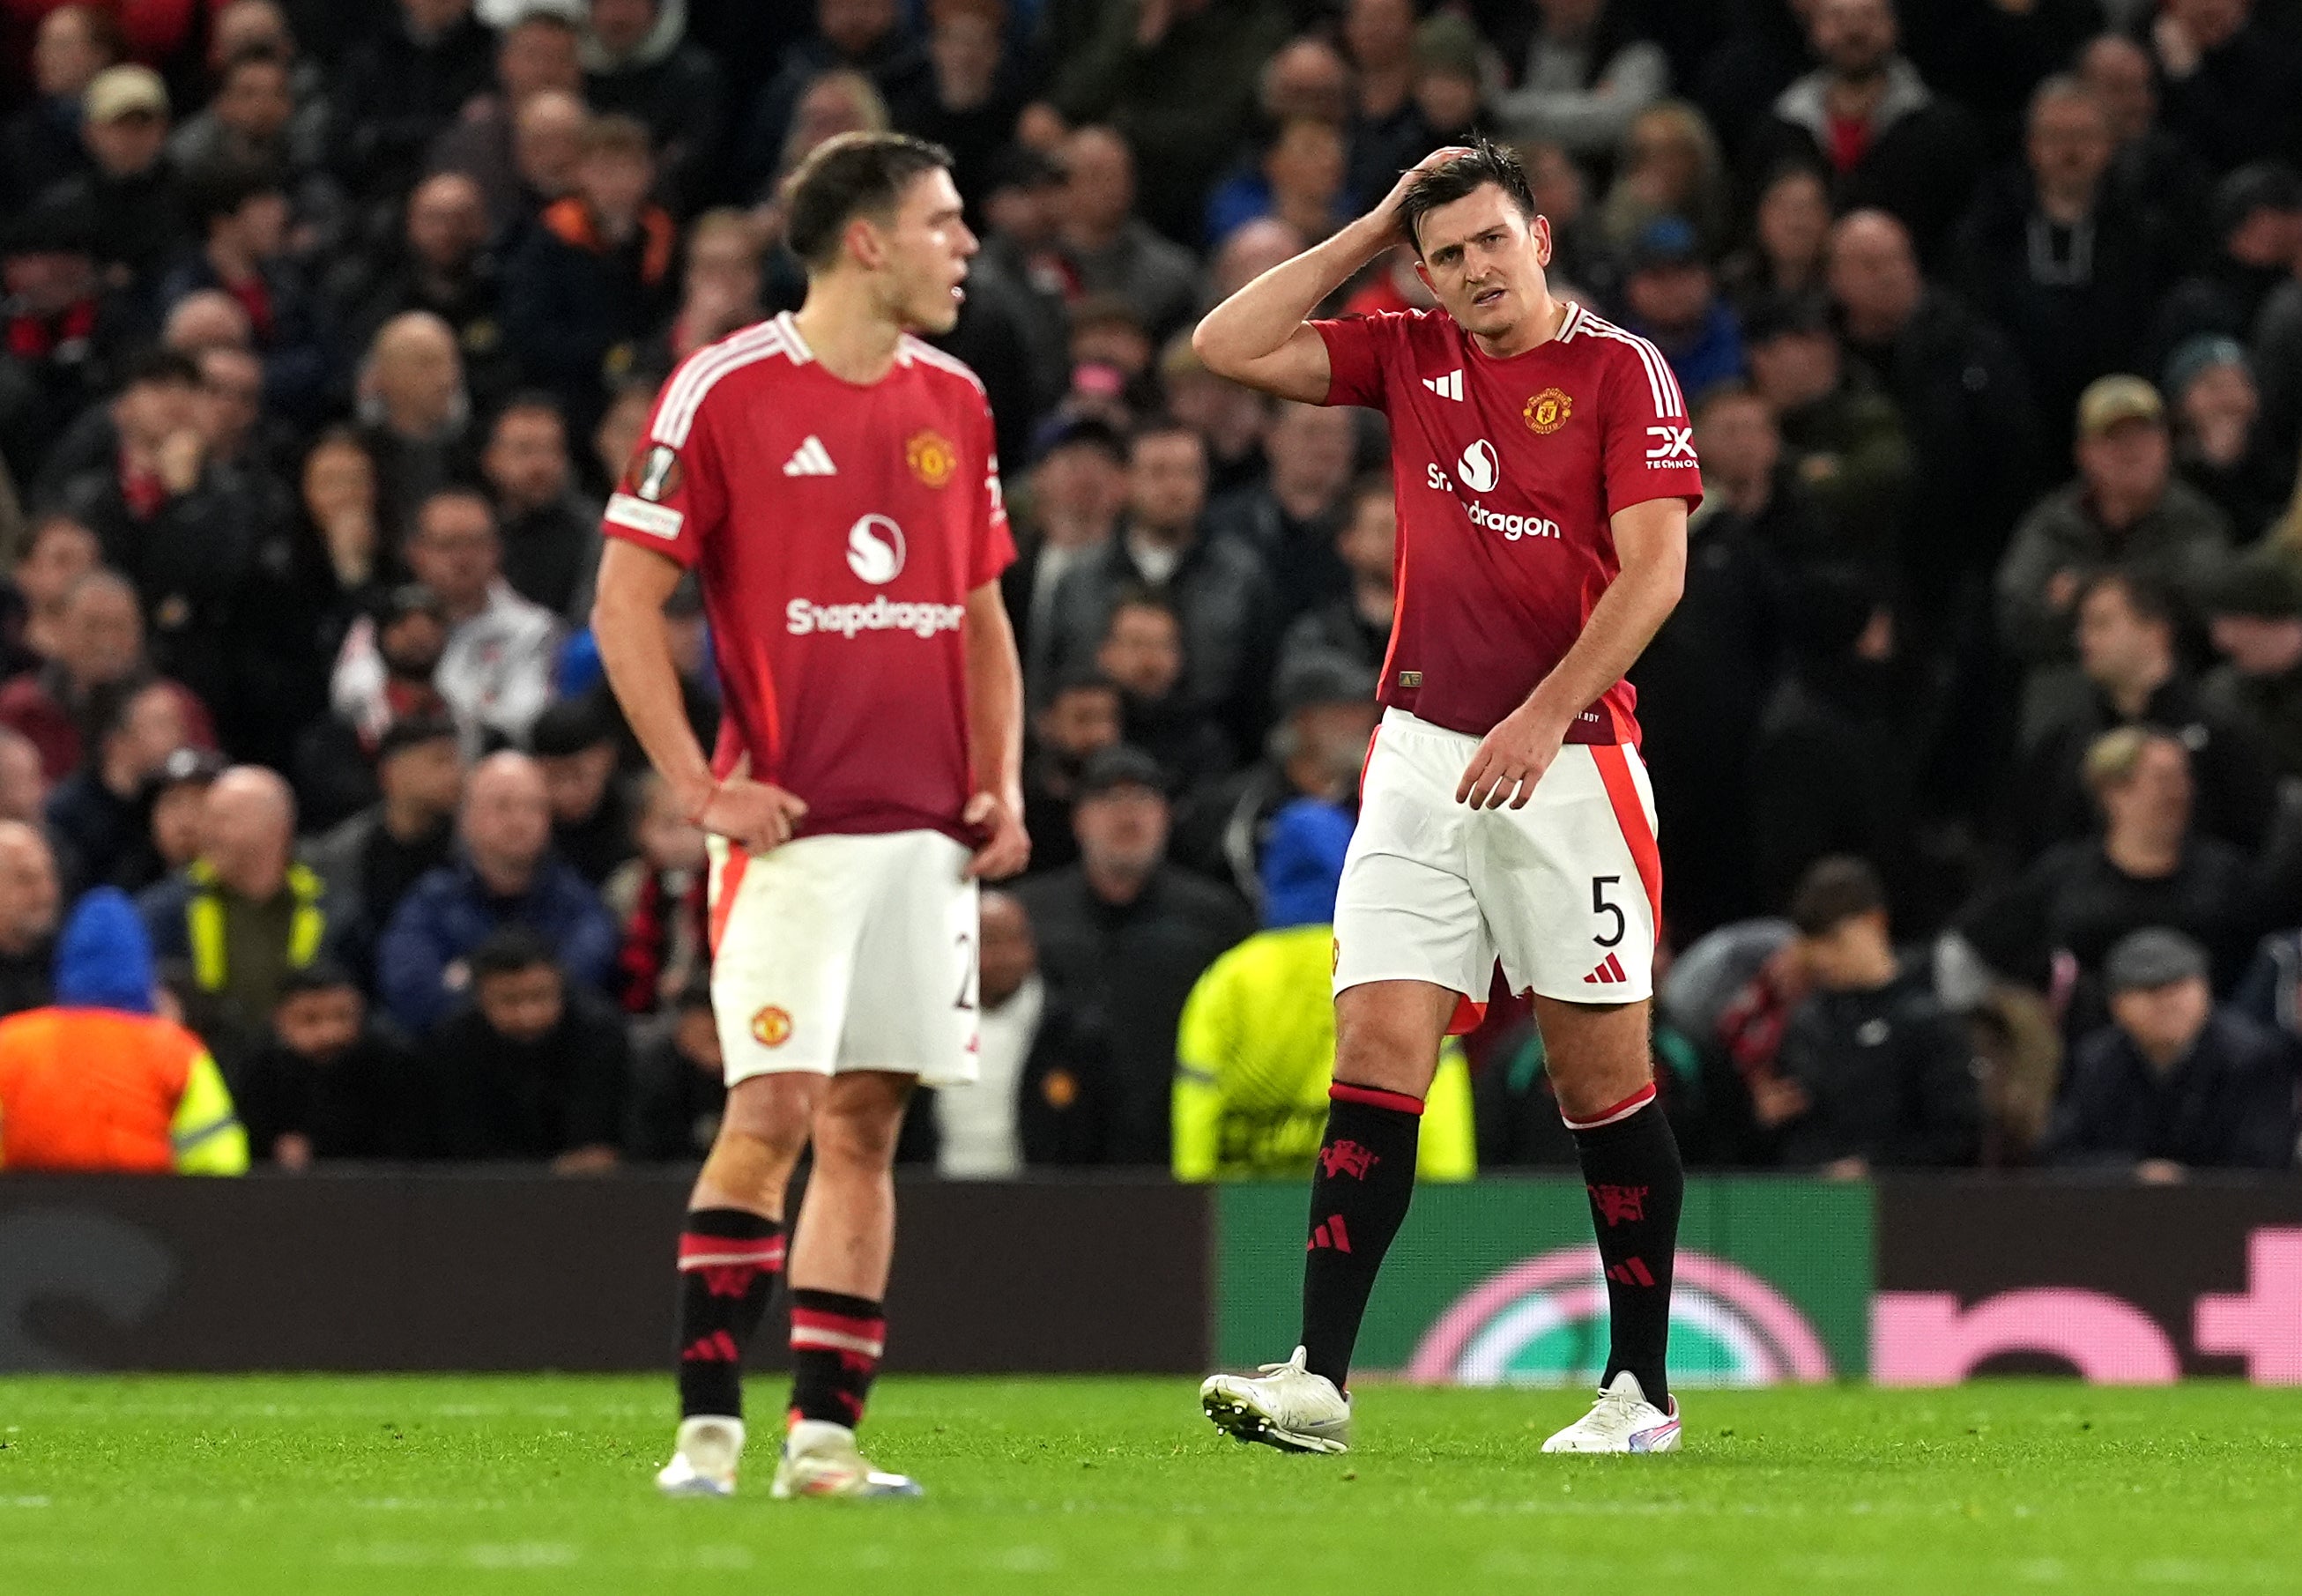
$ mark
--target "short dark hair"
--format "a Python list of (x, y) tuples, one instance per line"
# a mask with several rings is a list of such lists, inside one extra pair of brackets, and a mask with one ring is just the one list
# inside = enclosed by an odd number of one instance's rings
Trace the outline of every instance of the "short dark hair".
[(589, 694), (558, 700), (545, 708), (530, 726), (529, 752), (537, 758), (568, 757), (615, 740), (616, 727), (594, 695)]
[(208, 168), (187, 183), (187, 206), (197, 229), (204, 231), (218, 219), (236, 215), (249, 200), (268, 194), (285, 194), (283, 175), (275, 168), (265, 164), (235, 163)]
[(476, 487), (463, 483), (450, 483), (433, 489), (419, 500), (406, 530), (403, 542), (412, 542), (422, 534), (424, 517), (433, 506), (442, 501), (458, 500), (474, 503), (483, 511), (491, 533), (500, 538), (500, 523), (495, 506), (485, 492)]
[(1104, 635), (1108, 636), (1113, 623), (1121, 611), (1130, 609), (1155, 610), (1176, 621), (1180, 632), (1180, 616), (1176, 605), (1167, 594), (1154, 587), (1138, 584), (1130, 585), (1118, 593), (1105, 619)]
[(1159, 412), (1151, 415), (1138, 422), (1127, 435), (1128, 455), (1131, 461), (1136, 447), (1147, 440), (1156, 437), (1180, 435), (1188, 436), (1205, 448), (1205, 440), (1196, 428), (1172, 413)]
[(496, 409), (489, 422), (489, 434), (491, 438), (508, 417), (520, 414), (547, 414), (566, 430), (566, 407), (558, 396), (542, 389), (524, 389), (515, 392)]
[(2149, 573), (2125, 567), (2113, 567), (2096, 572), (2082, 584), (2076, 603), (2082, 605), (2097, 592), (2115, 588), (2137, 618), (2174, 631), (2180, 623), (2180, 607), (2173, 591), (2162, 580)]
[(154, 348), (136, 355), (126, 367), (121, 385), (123, 390), (141, 386), (176, 386), (199, 388), (203, 381), (198, 366), (189, 356), (172, 349)]
[(954, 157), (946, 147), (907, 135), (885, 132), (858, 132), (837, 135), (820, 145), (803, 160), (785, 183), (786, 239), (792, 251), (809, 270), (824, 270), (836, 261), (844, 228), (859, 214), (882, 219), (892, 213), (912, 181), (928, 172), (951, 169)]
[(1419, 223), (1431, 211), (1460, 199), (1490, 184), (1500, 187), (1525, 217), (1533, 218), (1538, 210), (1524, 165), (1512, 151), (1480, 137), (1463, 153), (1421, 173), (1409, 186), (1400, 203), (1398, 218), (1405, 239), (1421, 257)]
[(1084, 692), (1100, 693), (1118, 696), (1121, 691), (1115, 683), (1091, 663), (1080, 663), (1067, 668), (1058, 676), (1047, 696), (1046, 702), (1052, 704), (1070, 693)]
[(345, 967), (332, 958), (323, 955), (302, 966), (290, 969), (281, 975), (278, 986), (274, 1008), (301, 995), (357, 987), (357, 983)]
[(558, 970), (554, 952), (537, 932), (525, 926), (512, 924), (491, 933), (470, 955), (469, 968), (474, 985), (491, 977), (522, 973), (545, 965)]
[(1823, 936), (1852, 918), (1885, 911), (1888, 905), (1884, 885), (1876, 869), (1866, 861), (1851, 855), (1832, 855), (1815, 861), (1802, 877), (1789, 906), (1789, 918), (1802, 936)]

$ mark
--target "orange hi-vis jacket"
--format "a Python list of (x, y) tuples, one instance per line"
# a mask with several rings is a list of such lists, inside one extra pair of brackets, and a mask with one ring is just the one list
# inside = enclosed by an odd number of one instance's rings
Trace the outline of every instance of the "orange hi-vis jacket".
[(214, 1061), (196, 1035), (167, 1020), (108, 1009), (46, 1007), (0, 1020), (0, 1169), (238, 1174), (248, 1166), (246, 1139)]

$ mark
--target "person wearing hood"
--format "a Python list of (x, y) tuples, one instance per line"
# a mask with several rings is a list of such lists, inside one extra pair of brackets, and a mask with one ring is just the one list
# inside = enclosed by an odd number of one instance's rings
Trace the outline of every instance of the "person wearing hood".
[(585, 100), (597, 113), (626, 114), (646, 124), (654, 139), (659, 161), (660, 191), (683, 215), (695, 209), (708, 178), (704, 169), (719, 147), (725, 112), (725, 83), (717, 62), (686, 37), (686, 0), (590, 0), (588, 25), (582, 45)]
[(0, 1021), (0, 1169), (236, 1175), (248, 1168), (248, 1143), (222, 1074), (197, 1036), (155, 1012), (155, 979), (151, 950), (134, 908), (118, 889), (100, 886), (83, 897), (59, 940), (53, 1004)]
[[(1355, 821), (1341, 804), (1300, 797), (1275, 815), (1261, 867), (1263, 928), (1217, 959), (1198, 979), (1184, 1006), (1177, 1033), (1172, 1165), (1179, 1180), (1300, 1180), (1322, 1151), (1337, 1046), (1331, 990), (1335, 896)], [(1466, 1180), (1476, 1172), (1469, 1068), (1458, 1040), (1445, 1043), (1424, 1106), (1416, 1169), (1424, 1180)]]

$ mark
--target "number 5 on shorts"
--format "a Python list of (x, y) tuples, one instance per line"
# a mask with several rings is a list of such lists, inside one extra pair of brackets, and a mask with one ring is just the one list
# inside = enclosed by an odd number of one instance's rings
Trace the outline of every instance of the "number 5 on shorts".
[(1615, 875), (1592, 877), (1592, 895), (1593, 914), (1612, 916), (1613, 928), (1609, 936), (1594, 936), (1593, 941), (1602, 948), (1613, 948), (1621, 943), (1626, 932), (1626, 918), (1621, 907), (1607, 899), (1607, 888), (1620, 884), (1621, 877)]

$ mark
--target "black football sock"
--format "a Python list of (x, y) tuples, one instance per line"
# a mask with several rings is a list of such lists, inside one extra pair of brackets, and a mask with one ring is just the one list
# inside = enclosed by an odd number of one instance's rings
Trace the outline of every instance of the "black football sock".
[(832, 1292), (794, 1288), (792, 1293), (791, 1335), (793, 1388), (790, 1419), (829, 1422), (853, 1429), (860, 1424), (884, 1347), (886, 1317), (880, 1302)]
[(741, 1417), (741, 1365), (745, 1348), (765, 1314), (784, 1264), (785, 1241), (779, 1222), (744, 1210), (719, 1208), (690, 1211), (679, 1243), (678, 1268), (680, 1275), (678, 1383), (683, 1417), (710, 1415)]
[(1684, 1172), (1675, 1138), (1651, 1085), (1629, 1100), (1586, 1121), (1567, 1119), (1577, 1147), (1608, 1288), (1610, 1315), (1610, 1349), (1602, 1385), (1626, 1368), (1637, 1378), (1649, 1401), (1668, 1412), (1667, 1359), (1669, 1308), (1676, 1236), (1684, 1194)]
[(1326, 1130), (1313, 1175), (1303, 1297), (1302, 1342), (1308, 1369), (1343, 1387), (1365, 1309), (1385, 1254), (1406, 1216), (1414, 1190), (1422, 1101), (1406, 1095), (1337, 1082), (1332, 1088)]

